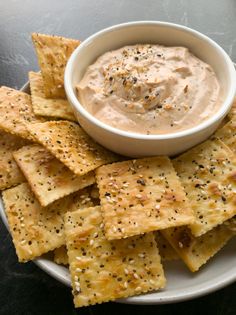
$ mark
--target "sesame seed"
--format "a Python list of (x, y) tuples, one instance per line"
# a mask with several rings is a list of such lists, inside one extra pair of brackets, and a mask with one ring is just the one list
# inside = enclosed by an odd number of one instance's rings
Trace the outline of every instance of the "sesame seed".
[(117, 229), (114, 225), (113, 227), (113, 231), (116, 232), (117, 232)]
[(124, 272), (127, 276), (129, 273), (128, 269), (124, 268)]
[(183, 248), (183, 243), (181, 242), (179, 242), (178, 245), (180, 248)]
[(79, 256), (76, 256), (76, 260), (81, 261), (83, 259)]
[(127, 282), (124, 282), (124, 288), (127, 288), (128, 286)]
[(94, 243), (94, 240), (92, 238), (89, 243), (91, 245), (95, 244)]
[(135, 291), (140, 291), (141, 289), (141, 287), (137, 287), (136, 286)]
[(160, 208), (160, 205), (156, 205), (155, 208), (157, 210), (161, 209)]
[(23, 240), (20, 242), (21, 244), (22, 245), (26, 244), (26, 240)]
[(139, 279), (139, 277), (137, 273), (134, 273), (133, 275), (135, 279)]
[(81, 268), (76, 268), (76, 272), (81, 272), (82, 271)]
[(142, 195), (140, 194), (136, 194), (136, 198), (141, 199), (142, 197)]
[(137, 255), (141, 258), (144, 258), (146, 256), (142, 253), (140, 253)]

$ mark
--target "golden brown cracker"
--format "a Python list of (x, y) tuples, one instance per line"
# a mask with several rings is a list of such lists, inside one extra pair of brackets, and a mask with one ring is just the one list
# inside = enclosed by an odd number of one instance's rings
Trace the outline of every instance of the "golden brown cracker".
[(195, 272), (220, 250), (232, 237), (233, 234), (230, 232), (224, 224), (222, 224), (209, 231), (203, 235), (199, 237), (194, 237), (191, 232), (189, 228), (185, 227), (181, 227), (171, 228), (166, 230), (160, 231), (164, 236), (170, 243), (176, 251), (183, 261), (192, 272)]
[(66, 64), (68, 60), (72, 53), (75, 49), (80, 43), (78, 40), (55, 36), (36, 33), (32, 33), (32, 39), (37, 55), (40, 68), (43, 76), (44, 88), (45, 96), (49, 98), (65, 98), (64, 81), (64, 73)]
[(73, 172), (78, 175), (83, 175), (93, 170), (102, 165), (118, 160), (118, 156), (104, 148), (95, 142), (75, 123), (67, 121), (50, 121), (42, 124), (33, 124), (29, 127), (29, 131), (35, 139), (49, 150), (52, 154), (69, 168)]
[(66, 211), (68, 211), (68, 197), (47, 207), (43, 208), (38, 202), (27, 183), (23, 183), (23, 184), (7, 190), (3, 192), (3, 199), (10, 229), (18, 258), (20, 262), (31, 260), (47, 252), (63, 245), (65, 241), (64, 232), (64, 221), (63, 217)]
[(158, 251), (155, 241), (153, 233), (151, 233), (122, 240), (118, 240), (110, 242), (105, 238), (102, 228), (102, 218), (99, 206), (90, 208), (65, 214), (65, 225), (66, 239), (75, 306), (80, 307), (113, 300), (119, 298), (126, 297), (159, 289), (164, 287), (165, 283), (165, 278)]
[(184, 187), (196, 217), (195, 222), (189, 226), (194, 236), (200, 236), (218, 225), (229, 219), (236, 214), (236, 197), (235, 193), (236, 183), (236, 158), (232, 151), (219, 140), (216, 139), (205, 142), (190, 150), (173, 160), (174, 166), (180, 178), (181, 182)]
[(46, 206), (55, 201), (74, 192), (91, 185), (95, 182), (95, 177), (93, 172), (90, 172), (82, 176), (78, 176), (73, 173), (62, 163), (58, 160), (48, 151), (40, 145), (33, 144), (31, 145), (25, 146), (13, 154), (15, 159), (21, 170), (27, 179), (32, 190), (42, 206)]
[(34, 114), (32, 108), (31, 99), (30, 95), (23, 92), (19, 91), (6, 87), (0, 87), (0, 128), (6, 132), (16, 135), (29, 140), (32, 140), (32, 136), (30, 134), (27, 129), (27, 125), (31, 123), (41, 122), (45, 120), (42, 118), (37, 118)]
[(150, 158), (132, 160), (110, 164), (99, 168), (96, 171), (97, 184), (98, 184), (104, 220), (106, 237), (110, 240), (117, 239), (161, 229), (173, 226), (183, 225), (192, 223), (194, 219), (192, 210), (189, 204), (183, 189), (172, 165), (168, 157), (152, 157)]

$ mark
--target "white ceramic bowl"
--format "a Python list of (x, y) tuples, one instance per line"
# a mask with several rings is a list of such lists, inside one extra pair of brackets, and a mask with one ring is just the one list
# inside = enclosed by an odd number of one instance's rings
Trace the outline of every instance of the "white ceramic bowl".
[[(99, 143), (111, 150), (124, 155), (137, 157), (155, 155), (175, 155), (201, 142), (206, 139), (214, 132), (230, 109), (235, 95), (235, 88), (236, 76), (234, 67), (229, 57), (221, 47), (208, 37), (196, 31), (181, 25), (163, 22), (146, 21), (126, 23), (110, 27), (95, 34), (86, 39), (73, 53), (68, 62), (66, 67), (64, 80), (67, 97), (73, 108), (76, 116), (79, 122), (85, 131)], [(105, 124), (94, 117), (81, 105), (76, 95), (75, 86), (82, 78), (88, 66), (94, 62), (99, 56), (108, 51), (116, 49), (123, 46), (138, 43), (150, 43), (161, 44), (169, 46), (185, 46), (194, 54), (199, 58), (213, 67), (222, 88), (222, 104), (218, 112), (202, 123), (190, 129), (174, 133), (163, 135), (144, 135), (120, 130)]]

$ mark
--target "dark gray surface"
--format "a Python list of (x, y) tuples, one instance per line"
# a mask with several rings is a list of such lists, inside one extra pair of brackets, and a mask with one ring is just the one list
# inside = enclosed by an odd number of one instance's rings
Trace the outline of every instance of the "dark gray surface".
[[(27, 79), (27, 72), (38, 68), (30, 38), (30, 33), (34, 31), (39, 32), (66, 36), (83, 40), (91, 34), (105, 27), (118, 23), (135, 20), (159, 20), (179, 23), (196, 29), (211, 37), (225, 49), (234, 61), (236, 61), (236, 0), (214, 0), (204, 1), (184, 0), (180, 1), (136, 0), (74, 0), (64, 1), (60, 0), (22, 1), (17, 0), (13, 1), (0, 0), (0, 85), (6, 85), (19, 89)], [(31, 263), (23, 264), (18, 264), (10, 238), (6, 230), (0, 221), (0, 315), (31, 315), (38, 314), (49, 315), (91, 314), (117, 314), (121, 313), (128, 314), (201, 314), (232, 315), (236, 314), (236, 283), (213, 294), (196, 300), (172, 305), (152, 306), (134, 306), (109, 303), (75, 311), (73, 305), (70, 290), (48, 276)]]

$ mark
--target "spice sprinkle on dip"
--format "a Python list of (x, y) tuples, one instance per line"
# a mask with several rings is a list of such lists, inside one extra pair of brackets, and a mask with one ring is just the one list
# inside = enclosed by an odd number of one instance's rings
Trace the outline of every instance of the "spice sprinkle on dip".
[(209, 118), (217, 112), (221, 103), (221, 89), (216, 75), (211, 66), (203, 62), (183, 47), (167, 47), (159, 45), (151, 45), (145, 44), (141, 45), (126, 46), (117, 50), (107, 52), (98, 58), (86, 71), (82, 79), (76, 87), (79, 101), (89, 113), (104, 123), (119, 129), (140, 134), (165, 134), (177, 132), (194, 127)]

